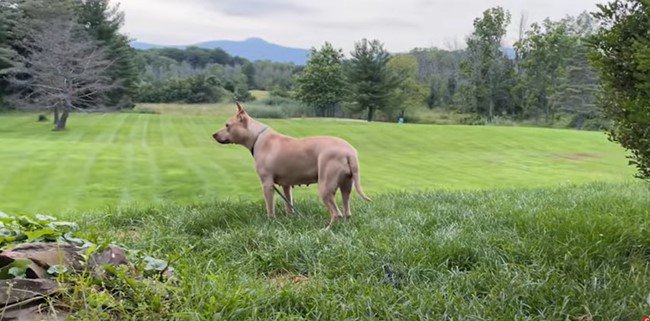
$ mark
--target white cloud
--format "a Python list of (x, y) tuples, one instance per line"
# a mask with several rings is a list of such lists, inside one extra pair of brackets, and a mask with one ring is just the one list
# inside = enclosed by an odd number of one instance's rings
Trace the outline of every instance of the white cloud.
[(528, 23), (539, 21), (547, 17), (558, 19), (568, 14), (576, 15), (583, 11), (593, 11), (598, 0), (369, 0), (341, 0), (319, 1), (275, 0), (121, 0), (121, 7), (126, 13), (125, 32), (140, 41), (161, 44), (190, 44), (203, 41), (228, 39), (239, 40), (251, 37), (260, 37), (272, 42), (293, 47), (309, 48), (329, 41), (348, 52), (360, 38), (378, 38), (392, 51), (406, 51), (416, 47), (445, 46), (451, 43), (464, 44), (464, 39), (472, 30), (472, 23), (485, 9), (500, 5), (512, 13), (513, 19), (506, 42), (511, 44), (516, 36), (516, 26), (522, 13), (526, 13)]

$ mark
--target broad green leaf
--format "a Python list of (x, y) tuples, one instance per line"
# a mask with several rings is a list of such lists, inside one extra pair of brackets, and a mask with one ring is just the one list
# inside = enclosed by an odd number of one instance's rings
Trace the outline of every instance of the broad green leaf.
[(51, 222), (48, 226), (58, 230), (64, 228), (63, 230), (71, 231), (75, 231), (78, 230), (78, 224), (71, 222)]
[(41, 230), (30, 231), (26, 231), (24, 232), (28, 239), (29, 240), (31, 241), (43, 238), (48, 239), (54, 239), (59, 236), (61, 235), (61, 233), (53, 230), (51, 229), (39, 229)]
[(144, 269), (148, 271), (160, 271), (164, 270), (167, 266), (167, 261), (159, 259), (154, 258), (149, 256), (146, 256), (142, 259), (147, 263)]
[(24, 274), (24, 272), (20, 273), (22, 269), (25, 272), (31, 263), (31, 261), (27, 259), (16, 259), (11, 263), (1, 268), (0, 269), (0, 279), (12, 279), (16, 277), (16, 274)]
[(63, 235), (63, 239), (68, 242), (81, 247), (85, 248), (89, 247), (94, 244), (84, 239), (73, 237), (72, 232), (68, 232)]
[(62, 265), (53, 265), (49, 267), (47, 271), (48, 274), (56, 276), (64, 274), (68, 271), (68, 268), (66, 266)]
[(15, 266), (16, 267), (11, 267), (8, 271), (9, 274), (14, 276), (14, 278), (25, 278), (26, 276), (27, 267), (23, 267)]
[(36, 213), (35, 218), (43, 223), (52, 222), (52, 221), (56, 221), (56, 218), (51, 216), (45, 215), (37, 214)]
[(25, 227), (40, 226), (40, 224), (32, 219), (26, 216), (21, 216), (18, 218), (18, 222), (21, 226)]

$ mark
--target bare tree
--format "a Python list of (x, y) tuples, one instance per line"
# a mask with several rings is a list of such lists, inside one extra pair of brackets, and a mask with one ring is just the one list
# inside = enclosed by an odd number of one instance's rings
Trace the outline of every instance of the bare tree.
[(102, 100), (103, 94), (119, 86), (111, 80), (107, 71), (111, 64), (106, 58), (104, 50), (77, 24), (63, 17), (53, 17), (45, 20), (37, 20), (22, 28), (21, 32), (22, 40), (21, 44), (27, 54), (19, 60), (20, 67), (15, 68), (11, 80), (14, 85), (22, 90), (16, 97), (17, 105), (25, 108), (54, 110), (56, 130), (64, 130), (71, 111), (90, 111), (103, 109)]

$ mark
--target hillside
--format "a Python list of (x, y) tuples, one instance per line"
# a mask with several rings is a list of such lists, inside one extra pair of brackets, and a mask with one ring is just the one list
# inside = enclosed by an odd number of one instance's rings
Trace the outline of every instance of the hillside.
[(165, 46), (141, 42), (132, 42), (131, 46), (135, 48), (144, 50), (149, 49), (166, 47), (185, 48), (191, 46), (195, 46), (208, 49), (221, 48), (229, 54), (233, 56), (237, 56), (245, 58), (252, 61), (261, 60), (269, 60), (274, 62), (293, 63), (297, 65), (304, 65), (308, 59), (309, 50), (297, 48), (292, 48), (279, 45), (268, 42), (260, 38), (249, 38), (242, 41), (223, 40), (203, 42), (191, 45)]
[[(186, 204), (202, 200), (235, 198), (260, 200), (259, 180), (255, 173), (250, 155), (243, 147), (218, 145), (211, 137), (232, 112), (232, 105), (204, 105), (215, 112), (214, 116), (191, 116), (191, 110), (202, 106), (190, 106), (176, 114), (137, 114), (131, 113), (96, 115), (76, 114), (70, 118), (69, 131), (52, 133), (50, 123), (36, 123), (34, 114), (7, 115), (0, 118), (0, 148), (3, 152), (0, 162), (5, 174), (0, 177), (0, 203), (4, 211), (78, 211), (111, 205), (158, 204), (164, 201)], [(327, 135), (342, 137), (356, 146), (360, 154), (362, 183), (367, 194), (402, 191), (522, 188), (579, 184), (597, 181), (622, 182), (631, 178), (632, 172), (620, 147), (608, 141), (603, 133), (535, 128), (463, 126), (406, 125), (310, 119), (263, 120), (274, 129), (292, 136)], [(299, 200), (317, 197), (313, 186), (295, 190)]]

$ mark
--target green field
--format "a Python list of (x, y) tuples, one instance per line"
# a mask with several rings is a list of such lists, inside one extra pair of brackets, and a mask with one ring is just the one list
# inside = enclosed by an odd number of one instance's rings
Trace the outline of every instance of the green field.
[(78, 316), (78, 320), (107, 320), (112, 313), (114, 319), (151, 320), (579, 320), (639, 320), (650, 313), (646, 298), (650, 292), (650, 192), (647, 185), (638, 184), (592, 184), (554, 188), (468, 192), (441, 192), (376, 195), (372, 203), (353, 203), (355, 218), (337, 225), (329, 232), (321, 230), (327, 221), (322, 205), (316, 200), (298, 202), (303, 215), (269, 220), (262, 214), (263, 202), (218, 201), (190, 206), (153, 206), (147, 209), (126, 209), (68, 217), (81, 222), (86, 233), (100, 239), (108, 238), (163, 258), (172, 257), (188, 244), (196, 248), (173, 265), (183, 284), (168, 296), (168, 305), (162, 307), (149, 302), (160, 302), (160, 295), (137, 296), (137, 302), (113, 302), (89, 289), (83, 298), (85, 310)]
[[(224, 107), (205, 106), (195, 107), (216, 111), (214, 116), (198, 112), (197, 116), (186, 112), (187, 106), (178, 106), (176, 113), (158, 114), (123, 113), (98, 115), (73, 114), (67, 131), (52, 133), (50, 124), (35, 122), (35, 114), (4, 114), (0, 116), (0, 168), (4, 169), (0, 181), (0, 208), (8, 212), (27, 211), (68, 212), (136, 204), (189, 203), (219, 199), (261, 199), (259, 183), (249, 152), (240, 146), (221, 146), (212, 140), (211, 134), (222, 126), (226, 117)], [(621, 182), (631, 177), (632, 169), (627, 167), (623, 151), (616, 145), (607, 141), (604, 133), (534, 128), (405, 125), (348, 121), (301, 119), (267, 120), (274, 129), (293, 136), (334, 135), (349, 140), (360, 152), (363, 186), (370, 195), (394, 191), (455, 190), (533, 187), (600, 181), (607, 182)], [(298, 191), (298, 197), (315, 197), (316, 193), (304, 188)]]
[(161, 258), (173, 258), (188, 245), (194, 249), (173, 263), (179, 281), (162, 292), (130, 290), (125, 293), (131, 300), (117, 300), (88, 286), (69, 305), (83, 308), (72, 318), (80, 320), (424, 320), (638, 320), (650, 311), (645, 301), (650, 291), (650, 190), (647, 184), (632, 180), (633, 169), (628, 167), (624, 152), (601, 133), (534, 128), (403, 125), (336, 120), (292, 119), (266, 121), (276, 130), (295, 136), (334, 135), (350, 140), (361, 153), (363, 187), (374, 200), (370, 203), (353, 200), (353, 219), (340, 222), (330, 231), (322, 231), (328, 217), (311, 186), (297, 192), (301, 215), (268, 220), (264, 214), (262, 198), (250, 155), (243, 147), (216, 145), (210, 135), (221, 126), (232, 106), (142, 105), (163, 114), (138, 114), (72, 115), (68, 131), (52, 133), (50, 124), (36, 123), (34, 114), (1, 114), (0, 124), (0, 209), (8, 213), (45, 212), (80, 223), (83, 237), (99, 242), (107, 239)]

